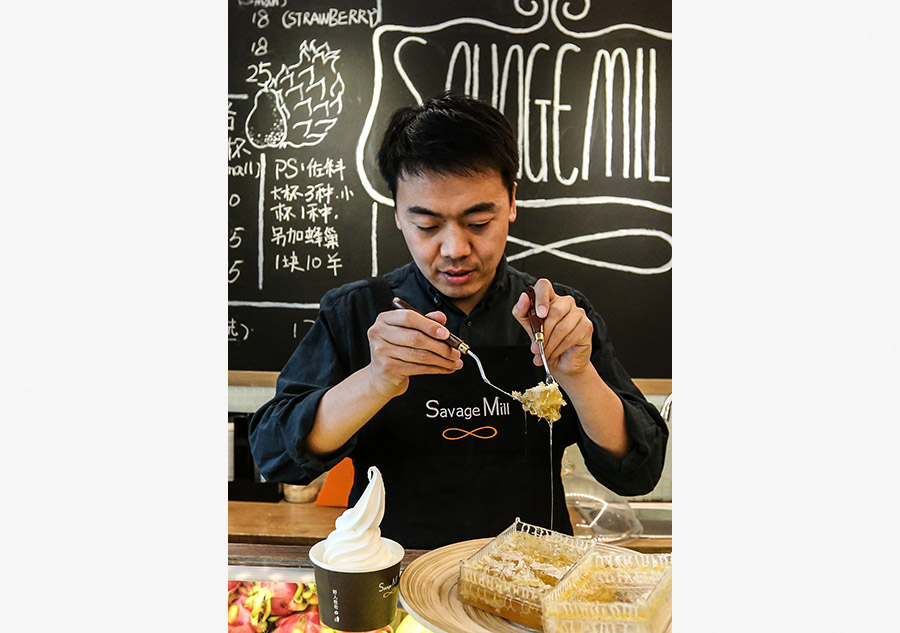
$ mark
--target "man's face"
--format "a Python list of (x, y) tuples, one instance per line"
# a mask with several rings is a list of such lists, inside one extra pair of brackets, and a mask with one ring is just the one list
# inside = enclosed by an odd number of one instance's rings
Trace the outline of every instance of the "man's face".
[(397, 183), (395, 221), (417, 266), (430, 282), (464, 312), (469, 313), (484, 295), (493, 278), (505, 248), (509, 225), (516, 217), (514, 189), (512, 203), (498, 171), (491, 170), (464, 176), (426, 172), (421, 175), (404, 174)]

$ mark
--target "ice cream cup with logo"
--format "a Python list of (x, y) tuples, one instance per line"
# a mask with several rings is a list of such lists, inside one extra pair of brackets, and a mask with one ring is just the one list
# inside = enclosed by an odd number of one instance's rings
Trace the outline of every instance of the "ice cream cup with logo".
[(394, 618), (396, 613), (401, 559), (405, 553), (403, 547), (394, 541), (381, 536), (379, 527), (384, 514), (385, 492), (380, 472), (373, 466), (367, 471), (369, 483), (357, 503), (342, 514), (335, 522), (335, 528), (326, 539), (315, 544), (310, 550), (317, 586), (320, 617), (325, 625), (341, 631), (369, 631), (388, 625)]

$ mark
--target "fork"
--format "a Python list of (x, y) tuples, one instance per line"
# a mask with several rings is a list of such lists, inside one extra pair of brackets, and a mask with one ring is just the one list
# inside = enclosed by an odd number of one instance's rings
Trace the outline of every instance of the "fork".
[(544, 319), (539, 317), (536, 313), (535, 307), (536, 303), (535, 290), (533, 286), (529, 285), (526, 290), (530, 303), (527, 315), (534, 339), (538, 344), (540, 354), (546, 374), (546, 385), (555, 384), (556, 382), (550, 371), (545, 354), (543, 343), (544, 339), (543, 327)]
[[(481, 377), (484, 382), (513, 400), (518, 400), (514, 396), (495, 385), (487, 378), (480, 359), (472, 352), (470, 347), (461, 339), (452, 333), (449, 333), (449, 337), (445, 342), (453, 348), (470, 357), (474, 360)], [(396, 308), (410, 310), (422, 314), (424, 314), (400, 298), (394, 297), (391, 304)]]

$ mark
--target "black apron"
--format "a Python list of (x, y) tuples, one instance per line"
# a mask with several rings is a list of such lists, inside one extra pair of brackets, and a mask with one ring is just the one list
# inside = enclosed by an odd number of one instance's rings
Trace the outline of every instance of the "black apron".
[[(561, 455), (565, 447), (559, 420), (554, 427), (553, 458), (550, 454), (550, 429), (546, 421), (525, 414), (520, 403), (485, 385), (472, 358), (464, 357), (464, 367), (451, 375), (411, 377), (407, 393), (393, 399), (360, 430), (356, 449), (352, 453), (355, 469), (354, 483), (349, 500), (352, 506), (368, 484), (366, 473), (370, 464), (379, 467), (385, 484), (385, 514), (381, 526), (383, 535), (410, 549), (429, 549), (464, 540), (495, 536), (511, 525), (517, 517), (528, 523), (551, 528), (551, 472), (553, 485), (553, 529), (572, 534), (560, 478)], [(505, 391), (523, 391), (544, 379), (543, 369), (534, 366), (528, 346), (474, 348), (491, 380)]]

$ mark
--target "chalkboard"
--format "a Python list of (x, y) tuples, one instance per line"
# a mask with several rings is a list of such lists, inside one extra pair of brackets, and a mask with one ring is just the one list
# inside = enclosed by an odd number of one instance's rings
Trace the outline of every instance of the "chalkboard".
[(314, 321), (321, 296), (332, 287), (392, 270), (410, 260), (402, 238), (393, 221), (393, 204), (373, 160), (388, 117), (396, 109), (451, 89), (488, 100), (502, 110), (518, 133), (522, 158), (517, 194), (518, 220), (511, 225), (507, 256), (513, 267), (582, 289), (606, 320), (618, 355), (634, 378), (671, 378), (671, 92), (671, 0), (603, 3), (586, 0), (456, 0), (452, 2), (336, 0), (229, 0), (228, 193), (229, 369), (278, 371)]

